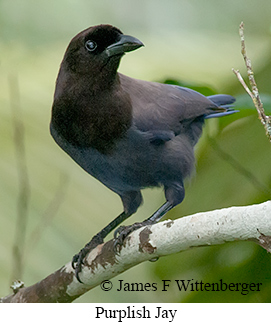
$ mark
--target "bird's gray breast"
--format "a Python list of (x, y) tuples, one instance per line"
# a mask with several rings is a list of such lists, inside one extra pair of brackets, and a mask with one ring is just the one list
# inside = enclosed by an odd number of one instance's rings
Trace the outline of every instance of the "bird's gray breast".
[(51, 125), (51, 134), (60, 147), (77, 163), (86, 171), (118, 194), (129, 191), (139, 190), (143, 188), (157, 186), (166, 184), (167, 182), (180, 181), (189, 174), (194, 163), (194, 155), (191, 146), (186, 139), (179, 136), (163, 144), (155, 145), (150, 142), (148, 134), (145, 134), (132, 127), (128, 130), (126, 136), (117, 142), (114, 150), (108, 154), (104, 154), (93, 148), (81, 148), (70, 144), (57, 135)]

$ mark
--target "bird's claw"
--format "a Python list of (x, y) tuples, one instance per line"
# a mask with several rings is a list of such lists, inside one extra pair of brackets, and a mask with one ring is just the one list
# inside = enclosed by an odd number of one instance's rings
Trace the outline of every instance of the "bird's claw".
[(113, 249), (115, 254), (119, 254), (123, 245), (125, 239), (129, 234), (131, 232), (127, 232), (128, 227), (126, 226), (121, 226), (115, 230), (114, 235), (114, 240)]
[[(91, 240), (88, 244), (86, 244), (84, 248), (80, 250), (80, 252), (74, 256), (71, 262), (72, 267), (75, 271), (75, 275), (77, 279), (80, 283), (83, 283), (80, 278), (79, 275), (82, 270), (82, 268), (84, 264), (84, 260), (88, 253), (92, 250), (96, 248), (99, 244), (103, 243), (103, 239), (100, 234), (96, 234)], [(123, 245), (125, 240), (130, 233), (147, 224), (147, 223), (142, 222), (140, 223), (134, 223), (133, 225), (127, 226), (121, 226), (115, 230), (114, 235), (114, 240), (113, 249), (116, 254), (119, 254)]]
[(95, 235), (89, 243), (87, 243), (83, 249), (81, 249), (79, 253), (73, 256), (73, 258), (71, 262), (72, 267), (75, 271), (75, 275), (77, 279), (80, 283), (83, 283), (80, 278), (79, 275), (82, 270), (82, 266), (84, 265), (84, 260), (87, 254), (92, 250), (96, 248), (99, 244), (103, 243), (103, 239), (98, 235)]
[(114, 245), (113, 243), (114, 252), (117, 254), (119, 254), (126, 238), (130, 235), (129, 234), (136, 230), (145, 225), (143, 222), (141, 223), (134, 223), (133, 225), (125, 226), (121, 226), (115, 230), (114, 235)]
[(84, 265), (84, 259), (86, 255), (90, 250), (89, 251), (86, 247), (82, 249), (81, 249), (79, 253), (73, 256), (73, 258), (71, 263), (72, 267), (75, 271), (75, 275), (77, 279), (80, 283), (83, 283), (80, 278), (79, 275), (82, 269), (82, 265)]

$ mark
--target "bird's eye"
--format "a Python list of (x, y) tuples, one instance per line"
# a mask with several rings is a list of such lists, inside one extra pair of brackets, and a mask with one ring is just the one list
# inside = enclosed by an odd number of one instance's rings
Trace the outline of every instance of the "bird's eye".
[(97, 46), (96, 42), (89, 40), (87, 42), (86, 40), (85, 46), (87, 50), (91, 52), (95, 50), (97, 47)]

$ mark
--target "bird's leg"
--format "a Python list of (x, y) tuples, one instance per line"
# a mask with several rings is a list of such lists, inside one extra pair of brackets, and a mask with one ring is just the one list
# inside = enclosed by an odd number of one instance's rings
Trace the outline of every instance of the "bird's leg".
[(80, 250), (80, 252), (73, 257), (72, 262), (72, 266), (75, 270), (75, 275), (78, 281), (82, 283), (82, 282), (79, 277), (79, 273), (81, 272), (83, 263), (85, 257), (91, 250), (95, 249), (98, 245), (103, 243), (105, 237), (121, 223), (131, 215), (130, 213), (122, 212), (121, 214), (112, 221), (98, 233), (91, 239), (91, 241), (86, 244), (84, 248)]
[(173, 205), (169, 202), (168, 201), (162, 205), (156, 212), (147, 219), (143, 221), (145, 224), (146, 225), (153, 224), (159, 222), (162, 217), (170, 210), (173, 208)]
[(127, 226), (121, 226), (114, 232), (114, 236), (115, 240), (114, 245), (115, 252), (119, 252), (123, 243), (125, 239), (129, 234), (137, 229), (147, 225), (151, 225), (156, 223), (170, 210), (174, 207), (182, 202), (184, 198), (185, 193), (184, 189), (183, 182), (179, 181), (180, 182), (171, 182), (164, 185), (165, 194), (167, 202), (162, 205), (157, 211), (148, 218), (142, 222), (138, 223), (134, 223), (133, 225)]
[(121, 247), (122, 246), (125, 239), (130, 233), (142, 227), (147, 225), (151, 225), (157, 223), (169, 210), (173, 208), (173, 204), (168, 201), (162, 205), (157, 211), (144, 221), (137, 223), (135, 223), (129, 226), (120, 226), (114, 233), (115, 242), (114, 243), (114, 248), (116, 252), (119, 252)]
[(84, 248), (80, 250), (80, 252), (73, 257), (72, 262), (72, 266), (75, 270), (75, 275), (79, 282), (81, 282), (79, 275), (81, 271), (84, 259), (89, 252), (104, 242), (104, 238), (121, 223), (126, 219), (136, 212), (137, 209), (142, 202), (142, 196), (140, 191), (128, 191), (120, 195), (124, 208), (124, 212), (123, 212), (92, 238), (90, 242), (86, 244)]

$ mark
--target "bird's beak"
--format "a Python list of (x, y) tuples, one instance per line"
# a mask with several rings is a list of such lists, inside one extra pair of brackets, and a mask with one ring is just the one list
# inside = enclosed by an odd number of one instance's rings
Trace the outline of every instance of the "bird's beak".
[(105, 51), (108, 57), (114, 56), (115, 55), (124, 54), (125, 52), (129, 52), (137, 49), (145, 45), (141, 42), (141, 41), (134, 37), (126, 35), (121, 35), (121, 37), (119, 41), (107, 47)]

